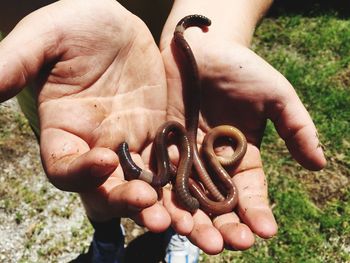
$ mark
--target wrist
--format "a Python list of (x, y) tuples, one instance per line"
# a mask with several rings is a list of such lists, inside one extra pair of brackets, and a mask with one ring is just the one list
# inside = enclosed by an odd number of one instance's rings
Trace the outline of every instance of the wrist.
[[(175, 0), (173, 6), (163, 30), (162, 36), (160, 44), (161, 49), (165, 48), (170, 42), (177, 22), (186, 15), (194, 14), (198, 14), (206, 16), (213, 22), (209, 30), (205, 36), (214, 39), (219, 39), (228, 41), (232, 41), (245, 46), (249, 46), (256, 26), (271, 5), (272, 0), (223, 0), (219, 1), (205, 0), (194, 0), (190, 1), (186, 0)], [(193, 33), (193, 37), (198, 39), (200, 30), (192, 28), (188, 28), (188, 34), (189, 39)]]

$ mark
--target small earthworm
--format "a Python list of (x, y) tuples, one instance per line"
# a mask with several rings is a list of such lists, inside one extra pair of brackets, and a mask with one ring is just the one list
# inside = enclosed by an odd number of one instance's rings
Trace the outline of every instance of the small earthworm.
[[(126, 142), (122, 143), (118, 149), (118, 154), (125, 176), (126, 180), (139, 179), (146, 181), (155, 187), (163, 186), (168, 183), (171, 178), (176, 176), (175, 189), (178, 201), (186, 209), (192, 212), (196, 211), (199, 207), (208, 213), (216, 215), (231, 212), (237, 203), (238, 197), (237, 189), (231, 178), (223, 167), (236, 164), (244, 155), (246, 151), (247, 143), (244, 135), (237, 129), (231, 126), (225, 125), (219, 126), (214, 128), (207, 133), (203, 141), (202, 151), (211, 167), (223, 185), (226, 193), (225, 198), (213, 183), (200, 158), (196, 141), (199, 117), (201, 92), (201, 87), (199, 77), (197, 64), (190, 47), (183, 35), (185, 29), (191, 26), (197, 26), (203, 28), (209, 26), (212, 22), (207, 18), (200, 15), (189, 15), (180, 20), (176, 27), (173, 38), (175, 45), (184, 55), (189, 65), (190, 74), (189, 85), (186, 84), (186, 94), (188, 97), (188, 104), (185, 105), (186, 113), (186, 129), (180, 124), (176, 122), (167, 122), (160, 127), (156, 134), (154, 142), (157, 159), (157, 165), (158, 171), (157, 175), (139, 168), (132, 160), (128, 151)], [(236, 141), (236, 145), (233, 155), (229, 158), (218, 157), (214, 152), (214, 141), (220, 137), (227, 137)], [(177, 169), (172, 166), (169, 160), (167, 148), (167, 139), (172, 132), (181, 140), (178, 144), (180, 155), (180, 160)], [(189, 177), (193, 166), (198, 174), (200, 182), (210, 194), (214, 200), (209, 199), (207, 195), (203, 190), (201, 185), (192, 178)], [(191, 194), (195, 195), (195, 199)]]

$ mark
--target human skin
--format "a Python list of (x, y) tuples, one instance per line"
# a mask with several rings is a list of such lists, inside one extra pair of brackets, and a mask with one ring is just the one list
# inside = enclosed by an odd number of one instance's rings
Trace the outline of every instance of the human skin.
[[(271, 4), (269, 0), (246, 1), (242, 0), (231, 0), (215, 2), (208, 0), (176, 0), (163, 30), (160, 42), (160, 46), (166, 71), (168, 90), (168, 119), (184, 122), (184, 105), (182, 97), (182, 90), (186, 82), (185, 77), (181, 75), (181, 58), (173, 47), (172, 36), (177, 21), (188, 14), (201, 14), (211, 19), (212, 25), (204, 32), (197, 28), (190, 28), (185, 32), (185, 36), (194, 53), (198, 66), (203, 91), (202, 98), (202, 108), (198, 134), (198, 145), (210, 128), (223, 124), (233, 125), (244, 133), (248, 141), (247, 153), (238, 167), (230, 172), (238, 189), (239, 197), (237, 212), (223, 215), (211, 220), (203, 213), (198, 212), (194, 216), (195, 227), (188, 236), (192, 242), (201, 247), (206, 247), (208, 253), (216, 254), (225, 247), (237, 249), (247, 249), (254, 244), (254, 233), (263, 238), (269, 238), (277, 234), (277, 225), (268, 201), (267, 185), (260, 154), (260, 146), (267, 119), (272, 120), (278, 133), (285, 142), (292, 156), (304, 167), (311, 170), (320, 170), (325, 166), (326, 161), (319, 143), (315, 126), (291, 84), (277, 71), (249, 48), (255, 27)], [(210, 242), (204, 237), (210, 233), (211, 238)], [(229, 150), (223, 147), (222, 152)]]

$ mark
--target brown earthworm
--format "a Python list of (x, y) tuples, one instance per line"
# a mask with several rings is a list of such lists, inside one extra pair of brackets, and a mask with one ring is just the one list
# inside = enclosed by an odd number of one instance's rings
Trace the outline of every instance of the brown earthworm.
[[(176, 177), (175, 186), (177, 198), (184, 208), (191, 212), (195, 212), (199, 208), (199, 203), (196, 198), (192, 197), (189, 191), (188, 182), (193, 161), (192, 152), (185, 128), (180, 123), (173, 121), (168, 121), (159, 127), (154, 140), (154, 151), (157, 156), (157, 174), (153, 174), (152, 172), (139, 168), (133, 161), (128, 150), (128, 145), (125, 141), (119, 145), (117, 152), (121, 166), (123, 170), (125, 179), (128, 180), (139, 179), (149, 183), (156, 188), (165, 186), (172, 178)], [(180, 140), (177, 144), (179, 148), (180, 158), (177, 170), (170, 162), (167, 148), (168, 146), (168, 139), (171, 132)]]
[[(200, 158), (197, 146), (197, 133), (199, 117), (201, 94), (201, 86), (199, 77), (197, 64), (190, 47), (183, 35), (185, 29), (191, 26), (197, 26), (203, 28), (209, 26), (211, 23), (209, 19), (200, 15), (189, 15), (180, 20), (176, 27), (173, 38), (176, 48), (180, 50), (184, 55), (188, 63), (190, 72), (188, 82), (185, 89), (188, 103), (185, 103), (186, 115), (186, 129), (180, 124), (176, 122), (167, 122), (160, 127), (156, 134), (154, 142), (155, 150), (157, 157), (157, 167), (158, 171), (157, 175), (145, 170), (140, 169), (132, 160), (128, 151), (126, 142), (122, 143), (118, 149), (118, 154), (125, 176), (126, 180), (139, 179), (146, 181), (155, 187), (164, 186), (171, 178), (176, 175), (175, 190), (178, 201), (186, 209), (192, 212), (196, 211), (199, 207), (208, 213), (216, 215), (231, 212), (237, 203), (238, 197), (237, 189), (231, 178), (223, 167), (236, 164), (244, 155), (246, 151), (247, 143), (244, 135), (237, 129), (231, 126), (225, 125), (219, 126), (208, 131), (203, 141), (202, 151), (206, 158), (208, 164), (216, 174), (218, 178), (225, 188), (225, 198), (221, 193), (213, 182)], [(214, 141), (220, 137), (227, 137), (234, 140), (236, 144), (233, 155), (229, 158), (225, 158), (217, 156), (214, 151)], [(178, 144), (180, 156), (180, 160), (177, 169), (172, 166), (169, 160), (167, 148), (167, 141), (170, 133), (175, 134), (181, 140)], [(214, 200), (209, 199), (199, 183), (189, 177), (192, 169), (194, 167), (200, 182), (209, 193)], [(195, 198), (190, 194), (191, 192)]]

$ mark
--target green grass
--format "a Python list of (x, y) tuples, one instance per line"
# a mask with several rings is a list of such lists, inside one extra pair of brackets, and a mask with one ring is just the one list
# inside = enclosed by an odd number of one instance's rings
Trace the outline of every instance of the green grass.
[(269, 195), (279, 227), (278, 235), (270, 240), (259, 240), (253, 248), (244, 252), (227, 252), (215, 257), (204, 257), (204, 262), (350, 262), (350, 120), (350, 21), (343, 20), (333, 15), (323, 15), (311, 17), (282, 15), (278, 17), (265, 19), (257, 31), (253, 46), (254, 50), (283, 74), (291, 82), (310, 113), (318, 129), (320, 138), (328, 160), (327, 168), (320, 172), (309, 172), (302, 168), (290, 157), (283, 143), (276, 133), (272, 124), (268, 123), (265, 138), (262, 145), (262, 153), (269, 184)]

